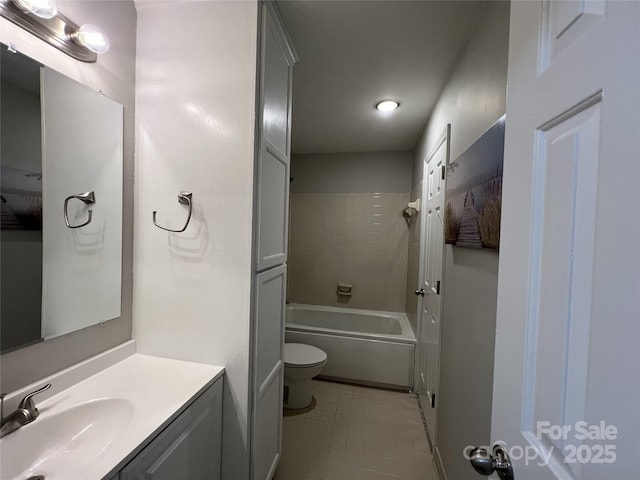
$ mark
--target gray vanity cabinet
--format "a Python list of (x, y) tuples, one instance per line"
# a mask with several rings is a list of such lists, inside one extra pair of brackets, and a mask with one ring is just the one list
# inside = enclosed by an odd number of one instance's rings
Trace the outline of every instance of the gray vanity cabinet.
[(178, 479), (201, 480), (220, 480), (221, 450), (222, 393), (223, 380), (220, 379), (199, 397), (120, 471), (119, 480), (174, 480)]

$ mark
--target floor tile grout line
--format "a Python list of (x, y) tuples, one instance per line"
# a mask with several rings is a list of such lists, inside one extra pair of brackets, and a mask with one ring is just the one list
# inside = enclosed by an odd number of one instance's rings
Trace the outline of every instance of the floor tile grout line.
[[(275, 477), (276, 480), (302, 480), (306, 478), (317, 480), (340, 480), (344, 478), (359, 478), (371, 469), (364, 460), (377, 464), (388, 478), (416, 479), (415, 473), (433, 470), (425, 448), (425, 462), (419, 462), (414, 445), (416, 440), (426, 445), (427, 439), (422, 427), (416, 428), (422, 421), (416, 402), (406, 394), (392, 393), (393, 400), (380, 398), (380, 392), (362, 389), (358, 392), (362, 400), (360, 415), (355, 415), (357, 407), (342, 411), (347, 412), (340, 420), (349, 424), (338, 423), (338, 410), (334, 411), (333, 422), (323, 422), (324, 436), (316, 438), (316, 432), (311, 433), (313, 427), (319, 428), (321, 423), (319, 419), (310, 422), (306, 431), (301, 427), (309, 421), (308, 416), (317, 416), (307, 411), (299, 421), (296, 417), (284, 417), (283, 459)], [(327, 391), (318, 387), (323, 384), (314, 383), (314, 393), (317, 397), (316, 408), (322, 408)], [(371, 452), (364, 447), (365, 438), (377, 439), (377, 444)], [(295, 463), (301, 455), (308, 455), (304, 460), (310, 465)], [(425, 478), (432, 478), (435, 474), (427, 473)], [(361, 477), (383, 479), (382, 472), (379, 477)], [(409, 449), (403, 451), (401, 444)]]

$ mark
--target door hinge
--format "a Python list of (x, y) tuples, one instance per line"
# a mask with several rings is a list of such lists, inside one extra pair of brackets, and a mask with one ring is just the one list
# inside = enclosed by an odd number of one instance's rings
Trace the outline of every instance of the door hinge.
[(440, 289), (441, 283), (442, 282), (438, 281), (436, 283), (436, 294), (440, 295)]
[(446, 166), (444, 165), (442, 166), (441, 167), (441, 179), (444, 180), (445, 180), (446, 176)]
[(436, 397), (434, 392), (431, 396), (431, 408), (435, 408)]

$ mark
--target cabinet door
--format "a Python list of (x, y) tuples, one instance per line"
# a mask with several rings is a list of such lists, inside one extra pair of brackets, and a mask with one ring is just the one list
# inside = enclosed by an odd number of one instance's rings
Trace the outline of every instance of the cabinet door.
[(222, 400), (222, 379), (218, 381), (208, 389), (120, 472), (120, 480), (174, 480), (178, 479), (201, 480), (220, 480)]
[(281, 27), (270, 7), (265, 7), (263, 11), (261, 66), (261, 116), (260, 147), (257, 164), (257, 262), (256, 269), (260, 271), (286, 262), (287, 247), (290, 146), (290, 126), (292, 70), (294, 59)]
[(256, 275), (254, 334), (254, 376), (255, 382), (253, 386), (254, 395), (253, 438), (253, 480), (266, 480), (271, 479), (280, 458), (281, 448), (282, 413), (284, 364), (283, 359), (286, 276), (286, 265)]

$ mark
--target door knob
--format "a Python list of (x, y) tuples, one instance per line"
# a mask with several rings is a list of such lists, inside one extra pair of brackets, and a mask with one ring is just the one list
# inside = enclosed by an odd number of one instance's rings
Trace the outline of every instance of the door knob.
[(503, 445), (495, 444), (491, 455), (488, 450), (482, 447), (477, 447), (471, 451), (469, 459), (474, 469), (483, 476), (488, 476), (495, 472), (501, 480), (514, 480), (514, 475), (513, 470), (509, 456)]
[(414, 292), (416, 296), (424, 296), (425, 292), (423, 288), (419, 288), (421, 289), (416, 289)]

